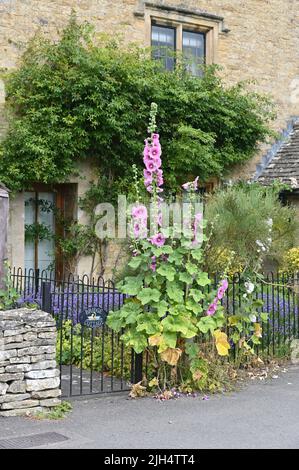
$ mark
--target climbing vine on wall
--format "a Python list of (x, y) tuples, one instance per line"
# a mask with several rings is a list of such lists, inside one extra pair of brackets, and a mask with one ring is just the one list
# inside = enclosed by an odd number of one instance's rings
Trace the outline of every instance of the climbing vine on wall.
[(150, 103), (153, 99), (157, 102), (160, 112), (159, 124), (163, 141), (165, 168), (165, 188), (174, 189), (191, 174), (199, 174), (202, 182), (212, 176), (222, 176), (233, 165), (247, 160), (254, 154), (258, 142), (263, 141), (269, 136), (268, 123), (273, 115), (271, 106), (266, 98), (247, 91), (244, 83), (229, 87), (225, 86), (214, 67), (207, 67), (202, 78), (191, 77), (181, 65), (172, 73), (165, 72), (159, 63), (151, 60), (149, 52), (135, 46), (125, 47), (114, 39), (96, 39), (89, 24), (79, 25), (74, 15), (56, 43), (38, 34), (28, 45), (19, 68), (7, 77), (7, 104), (11, 117), (9, 131), (0, 151), (0, 179), (12, 189), (28, 188), (32, 182), (55, 183), (66, 181), (75, 170), (78, 160), (92, 158), (108, 179), (108, 188), (113, 188), (116, 181), (120, 183), (134, 163), (139, 163), (142, 149), (143, 124), (146, 118)]

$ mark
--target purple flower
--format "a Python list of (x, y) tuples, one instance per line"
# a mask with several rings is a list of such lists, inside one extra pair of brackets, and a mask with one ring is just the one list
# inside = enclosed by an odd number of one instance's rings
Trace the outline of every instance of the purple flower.
[(154, 235), (150, 240), (152, 244), (158, 247), (160, 247), (164, 245), (166, 240), (163, 234), (161, 233), (157, 233), (159, 234)]

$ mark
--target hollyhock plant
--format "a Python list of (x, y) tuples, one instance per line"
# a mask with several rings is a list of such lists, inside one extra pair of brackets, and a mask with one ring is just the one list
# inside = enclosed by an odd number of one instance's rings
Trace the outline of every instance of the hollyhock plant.
[[(117, 332), (125, 331), (121, 337), (127, 346), (133, 348), (136, 353), (154, 349), (157, 356), (157, 374), (164, 388), (168, 382), (166, 363), (172, 367), (177, 367), (179, 372), (175, 377), (182, 377), (195, 387), (200, 387), (202, 378), (206, 372), (207, 365), (202, 365), (202, 353), (199, 338), (206, 335), (213, 338), (218, 355), (225, 356), (229, 354), (230, 345), (226, 334), (227, 318), (224, 314), (223, 300), (228, 288), (228, 281), (223, 279), (217, 289), (211, 288), (211, 280), (207, 272), (203, 270), (204, 249), (201, 245), (206, 241), (199, 231), (204, 227), (203, 213), (196, 208), (200, 198), (197, 194), (199, 177), (182, 186), (188, 193), (190, 204), (184, 214), (183, 226), (162, 226), (162, 198), (160, 194), (163, 190), (164, 181), (162, 167), (160, 137), (156, 130), (156, 119), (157, 107), (153, 104), (151, 110), (151, 118), (149, 128), (149, 136), (146, 140), (143, 155), (145, 167), (143, 173), (145, 186), (151, 202), (151, 211), (150, 236), (133, 240), (133, 247), (138, 250), (138, 255), (132, 257), (128, 264), (133, 271), (132, 275), (125, 277), (118, 285), (120, 292), (130, 297), (118, 311), (110, 312), (107, 320), (108, 326)], [(144, 207), (136, 204), (132, 213), (135, 224), (142, 224), (148, 214)], [(183, 227), (188, 218), (189, 232)]]

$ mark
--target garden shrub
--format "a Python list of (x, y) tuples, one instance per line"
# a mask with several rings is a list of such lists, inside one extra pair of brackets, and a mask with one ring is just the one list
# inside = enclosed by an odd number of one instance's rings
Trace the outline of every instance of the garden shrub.
[(262, 271), (264, 262), (268, 258), (281, 262), (285, 252), (294, 245), (298, 230), (298, 224), (294, 208), (290, 206), (282, 206), (279, 199), (280, 186), (275, 186), (267, 188), (256, 183), (248, 184), (242, 183), (218, 190), (213, 194), (208, 196), (205, 208), (205, 216), (207, 220), (207, 235), (209, 243), (205, 251), (205, 263), (211, 272), (223, 272), (227, 266), (230, 271), (249, 273)]
[(285, 253), (285, 254), (282, 261), (281, 268), (282, 271), (291, 274), (295, 274), (299, 272), (299, 249), (298, 247), (294, 247), (290, 249)]

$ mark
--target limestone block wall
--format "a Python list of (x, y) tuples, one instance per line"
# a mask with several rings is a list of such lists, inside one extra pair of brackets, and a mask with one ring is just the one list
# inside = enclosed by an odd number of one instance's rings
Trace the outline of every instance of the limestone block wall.
[(23, 308), (6, 311), (0, 311), (0, 416), (11, 416), (28, 415), (48, 410), (52, 407), (60, 404), (60, 373), (56, 366), (56, 324), (51, 315), (42, 311)]

